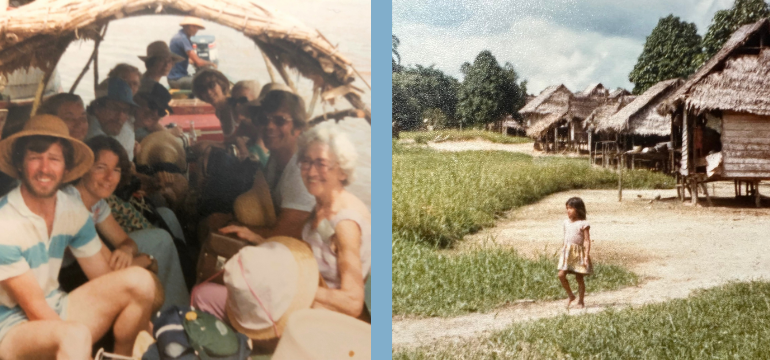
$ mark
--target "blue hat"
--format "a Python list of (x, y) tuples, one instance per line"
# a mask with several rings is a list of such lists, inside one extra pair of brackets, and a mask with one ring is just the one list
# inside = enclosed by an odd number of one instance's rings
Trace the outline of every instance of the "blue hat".
[(138, 105), (134, 102), (133, 98), (133, 94), (131, 89), (129, 85), (123, 80), (117, 77), (113, 77), (108, 80), (108, 89), (106, 97), (109, 99), (126, 103), (132, 106), (138, 107)]

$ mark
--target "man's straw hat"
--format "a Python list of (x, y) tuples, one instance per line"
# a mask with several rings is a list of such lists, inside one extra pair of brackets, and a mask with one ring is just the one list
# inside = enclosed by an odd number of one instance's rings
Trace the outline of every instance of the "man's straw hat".
[(69, 183), (79, 178), (91, 169), (94, 159), (94, 155), (90, 148), (84, 143), (76, 139), (69, 136), (69, 131), (67, 125), (58, 117), (51, 115), (36, 115), (28, 120), (21, 131), (0, 141), (0, 170), (13, 178), (20, 178), (17, 169), (13, 167), (12, 154), (13, 145), (17, 139), (28, 136), (39, 135), (50, 136), (60, 138), (69, 141), (74, 150), (74, 163), (71, 168), (64, 176), (62, 180), (63, 183)]
[(137, 165), (145, 165), (150, 166), (162, 163), (170, 163), (176, 165), (182, 173), (187, 169), (186, 154), (182, 140), (172, 134), (169, 131), (163, 130), (154, 132), (146, 136), (140, 143), (141, 150), (136, 159)]
[(328, 359), (371, 359), (371, 325), (344, 314), (322, 309), (303, 309), (295, 312), (289, 319), (284, 332), (273, 355), (271, 360), (305, 360)]
[(253, 186), (250, 190), (238, 196), (235, 201), (233, 208), (236, 219), (241, 223), (248, 226), (273, 226), (276, 221), (276, 215), (268, 184), (261, 170), (258, 170), (255, 174), (255, 178)]
[(178, 55), (171, 52), (169, 46), (163, 41), (157, 41), (150, 43), (147, 47), (145, 56), (137, 56), (143, 61), (155, 57), (171, 57), (175, 63), (180, 62), (184, 60), (184, 58)]
[(267, 342), (281, 336), (290, 315), (298, 310), (309, 308), (313, 302), (319, 285), (319, 268), (311, 250), (304, 242), (290, 237), (272, 237), (261, 245), (244, 247), (225, 264), (224, 281), (228, 291), (226, 310), (229, 321), (236, 330), (254, 340)]
[(201, 29), (205, 29), (205, 27), (201, 19), (194, 17), (186, 17), (178, 24), (181, 26), (190, 25), (199, 27)]

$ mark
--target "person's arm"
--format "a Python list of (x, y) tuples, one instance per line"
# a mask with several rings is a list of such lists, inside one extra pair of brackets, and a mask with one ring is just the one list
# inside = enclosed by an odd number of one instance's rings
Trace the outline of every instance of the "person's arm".
[(115, 247), (115, 251), (113, 251), (109, 259), (109, 265), (112, 270), (117, 270), (125, 268), (131, 265), (134, 257), (138, 252), (138, 248), (136, 244), (125, 232), (111, 214), (106, 219), (96, 225), (97, 230), (103, 238)]
[(111, 272), (110, 266), (105, 258), (101, 253), (102, 252), (98, 252), (92, 256), (86, 257), (82, 257), (76, 258), (83, 271), (89, 280), (92, 280), (110, 272)]
[[(41, 320), (62, 320), (59, 316), (48, 304), (45, 300), (45, 295), (34, 276), (31, 270), (27, 270), (25, 273), (5, 280), (0, 282), (0, 284), (20, 306), (30, 321)], [(97, 257), (102, 257), (98, 253)]]
[(224, 101), (220, 101), (212, 105), (216, 108), (215, 114), (220, 122), (221, 128), (225, 137), (229, 137), (232, 136), (236, 129), (235, 117), (233, 114), (232, 109), (225, 96)]
[(191, 62), (197, 67), (211, 66), (215, 68), (217, 66), (213, 63), (202, 59), (198, 57), (196, 51), (193, 49), (187, 51), (187, 54), (190, 61)]
[(357, 223), (351, 220), (344, 220), (336, 225), (335, 242), (337, 246), (337, 265), (341, 283), (340, 289), (319, 288), (315, 296), (315, 302), (313, 307), (321, 307), (355, 317), (359, 316), (363, 310), (364, 302), (364, 283), (362, 273), (362, 265), (360, 257), (361, 235), (361, 230)]
[(219, 231), (224, 234), (232, 233), (240, 238), (256, 244), (259, 244), (265, 241), (265, 239), (275, 236), (286, 236), (301, 239), (302, 230), (303, 226), (310, 216), (310, 212), (302, 211), (294, 209), (282, 209), (277, 219), (276, 224), (272, 227), (248, 227), (232, 225), (221, 228)]
[(584, 240), (583, 245), (585, 248), (585, 256), (584, 263), (588, 264), (588, 260), (590, 252), (591, 244), (590, 234), (589, 229), (590, 231), (590, 227), (591, 226), (587, 227), (583, 230), (584, 234)]

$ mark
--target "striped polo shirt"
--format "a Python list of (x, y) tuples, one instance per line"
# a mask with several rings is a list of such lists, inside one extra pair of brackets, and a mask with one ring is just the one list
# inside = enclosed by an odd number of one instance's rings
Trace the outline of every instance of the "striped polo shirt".
[[(31, 211), (24, 202), (20, 185), (0, 199), (0, 273), (0, 282), (21, 275), (30, 270), (34, 276), (50, 304), (54, 297), (60, 297), (64, 294), (59, 288), (58, 277), (65, 249), (69, 246), (76, 257), (89, 257), (99, 252), (102, 245), (97, 235), (94, 223), (89, 212), (77, 197), (58, 191), (52, 232), (49, 238), (45, 220)], [(18, 305), (4, 288), (0, 286), (0, 324), (14, 313), (19, 311)]]

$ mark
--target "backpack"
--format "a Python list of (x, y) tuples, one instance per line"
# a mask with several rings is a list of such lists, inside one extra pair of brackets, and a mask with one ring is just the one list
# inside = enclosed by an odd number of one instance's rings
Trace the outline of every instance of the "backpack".
[(186, 307), (181, 308), (173, 306), (159, 314), (158, 318), (153, 323), (154, 331), (153, 335), (157, 341), (143, 356), (141, 360), (247, 360), (251, 350), (248, 339), (245, 335), (237, 333), (230, 326), (208, 313)]

